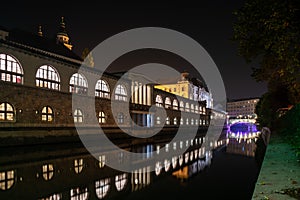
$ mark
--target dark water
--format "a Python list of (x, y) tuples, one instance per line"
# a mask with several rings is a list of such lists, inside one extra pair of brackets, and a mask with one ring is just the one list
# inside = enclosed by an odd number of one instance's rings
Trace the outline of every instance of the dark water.
[[(257, 150), (256, 139), (229, 138), (221, 137), (213, 143), (213, 149), (207, 150), (204, 145), (205, 138), (195, 138), (189, 149), (184, 154), (160, 162), (160, 167), (154, 166), (144, 166), (129, 173), (115, 170), (104, 164), (108, 159), (100, 155), (98, 159), (89, 154), (81, 144), (76, 144), (26, 147), (1, 149), (0, 164), (0, 199), (78, 199), (126, 199), (130, 200), (139, 199), (245, 199), (251, 199), (259, 172), (260, 162), (254, 154)], [(132, 146), (133, 150), (148, 152), (151, 158), (151, 151), (164, 144), (152, 144), (136, 145)]]

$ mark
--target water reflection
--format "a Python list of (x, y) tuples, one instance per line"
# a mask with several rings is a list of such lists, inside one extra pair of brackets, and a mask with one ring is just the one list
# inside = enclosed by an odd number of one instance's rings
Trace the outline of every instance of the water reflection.
[[(98, 159), (88, 153), (83, 146), (63, 145), (59, 146), (18, 148), (6, 149), (1, 151), (0, 162), (0, 199), (70, 199), (74, 200), (83, 199), (104, 199), (117, 198), (124, 199), (129, 193), (140, 190), (159, 180), (165, 174), (173, 175), (179, 179), (188, 178), (194, 174), (198, 173), (211, 164), (212, 155), (211, 151), (226, 143), (226, 138), (222, 140), (212, 142), (212, 150), (205, 150), (205, 138), (199, 137), (192, 140), (179, 141), (179, 142), (170, 144), (161, 142), (142, 145), (132, 145), (129, 151), (145, 153), (142, 162), (153, 158), (153, 153), (171, 155), (157, 161), (154, 166), (144, 166), (136, 169), (129, 173), (115, 170), (106, 165), (108, 159), (113, 159), (99, 153)], [(175, 151), (186, 146), (190, 147), (183, 154), (175, 155)], [(119, 154), (115, 157), (121, 162), (125, 159), (123, 155)], [(159, 150), (165, 147), (163, 152)]]

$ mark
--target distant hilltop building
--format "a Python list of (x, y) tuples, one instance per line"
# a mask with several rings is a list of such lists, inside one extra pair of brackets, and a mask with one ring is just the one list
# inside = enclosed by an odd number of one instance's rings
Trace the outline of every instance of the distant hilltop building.
[(227, 102), (227, 111), (229, 118), (256, 118), (255, 108), (259, 100), (259, 98), (248, 98), (250, 99), (244, 98), (246, 99), (238, 99), (232, 100)]

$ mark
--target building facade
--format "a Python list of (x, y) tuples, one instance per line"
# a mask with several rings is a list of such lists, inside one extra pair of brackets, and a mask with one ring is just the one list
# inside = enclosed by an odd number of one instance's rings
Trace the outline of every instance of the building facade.
[(230, 101), (227, 102), (227, 111), (229, 118), (252, 118), (256, 117), (255, 108), (259, 100), (259, 98), (250, 98), (248, 99), (238, 99)]
[[(121, 131), (118, 127), (122, 127), (128, 130), (132, 130), (139, 134), (138, 129), (131, 129), (135, 127), (162, 128), (173, 131), (180, 126), (185, 126), (188, 130), (189, 126), (199, 127), (205, 129), (210, 123), (208, 101), (201, 98), (189, 98), (185, 95), (177, 95), (171, 92), (163, 91), (151, 84), (146, 84), (133, 77), (121, 78), (114, 74), (104, 73), (95, 67), (83, 66), (83, 59), (74, 53), (65, 29), (65, 24), (62, 18), (61, 26), (56, 39), (52, 40), (44, 37), (40, 28), (37, 35), (19, 30), (12, 30), (0, 29), (0, 108), (1, 146), (8, 143), (3, 138), (10, 139), (16, 137), (41, 138), (53, 136), (72, 136), (76, 135), (74, 124), (93, 127), (95, 122), (108, 132)], [(72, 105), (72, 98), (74, 94), (87, 101), (86, 105)], [(86, 112), (85, 107), (94, 107), (95, 113)], [(112, 102), (118, 102), (115, 104), (116, 115), (112, 112)], [(166, 111), (167, 115), (160, 115), (162, 109)], [(89, 105), (88, 100), (93, 100), (94, 105)]]

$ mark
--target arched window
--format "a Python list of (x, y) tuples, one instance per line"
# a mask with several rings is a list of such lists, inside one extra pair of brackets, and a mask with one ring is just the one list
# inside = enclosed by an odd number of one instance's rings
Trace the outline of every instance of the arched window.
[(122, 173), (124, 174), (116, 175), (115, 178), (115, 184), (117, 191), (120, 191), (124, 189), (127, 183), (127, 173)]
[(76, 109), (74, 112), (74, 117), (73, 115), (74, 119), (74, 122), (77, 123), (82, 123), (83, 121), (83, 113), (80, 109)]
[(184, 122), (183, 118), (180, 118), (180, 125), (183, 125), (184, 123)]
[(100, 111), (99, 114), (99, 123), (103, 124), (106, 123), (106, 117), (104, 112)]
[(184, 102), (182, 101), (180, 101), (180, 111), (184, 111)]
[(115, 100), (126, 101), (127, 101), (127, 91), (125, 87), (126, 86), (124, 86), (120, 84), (116, 86), (115, 91)]
[(13, 185), (15, 181), (15, 172), (14, 170), (10, 170), (8, 171), (4, 171), (0, 172), (0, 189), (2, 190), (6, 190), (10, 189)]
[(191, 125), (194, 125), (194, 120), (195, 119), (191, 118)]
[(162, 97), (160, 95), (156, 95), (156, 100), (155, 100), (157, 108), (158, 107), (162, 107), (163, 103)]
[(117, 118), (118, 125), (119, 124), (123, 124), (124, 122), (124, 115), (121, 111), (121, 113), (118, 113)]
[(54, 168), (52, 164), (46, 164), (42, 166), (42, 170), (43, 178), (46, 180), (51, 180), (53, 178), (54, 172)]
[(2, 81), (12, 82), (15, 83), (22, 84), (23, 82), (23, 70), (20, 64), (16, 59), (9, 55), (5, 54), (0, 54), (0, 77)]
[(178, 110), (178, 102), (175, 98), (173, 101), (173, 108), (174, 110)]
[(1, 103), (0, 106), (0, 121), (6, 121), (10, 122), (15, 121), (15, 113), (14, 109), (12, 105), (8, 103)]
[(87, 94), (88, 85), (87, 82), (86, 78), (81, 74), (77, 73), (75, 73), (75, 75), (74, 73), (70, 79), (69, 86), (69, 91), (73, 93), (82, 94)]
[(171, 101), (169, 97), (166, 97), (165, 100), (165, 108), (171, 108), (172, 106), (171, 105)]
[(99, 199), (103, 199), (107, 194), (110, 188), (110, 178), (105, 178), (95, 182), (95, 186), (96, 194)]
[(60, 78), (58, 73), (54, 67), (47, 65), (43, 65), (37, 70), (36, 77), (36, 86), (38, 87), (42, 87), (56, 90), (60, 90)]
[(109, 86), (107, 82), (103, 80), (98, 80), (95, 87), (95, 96), (103, 98), (108, 98), (109, 100), (110, 96), (110, 90)]
[(81, 172), (83, 169), (83, 159), (82, 158), (80, 159), (75, 159), (74, 162), (74, 169), (76, 174), (82, 173)]
[(47, 106), (45, 107), (43, 107), (42, 110), (42, 121), (46, 121), (49, 122), (53, 121), (53, 111), (51, 107)]
[(185, 110), (186, 112), (190, 112), (190, 107), (188, 102), (186, 102), (185, 106)]

